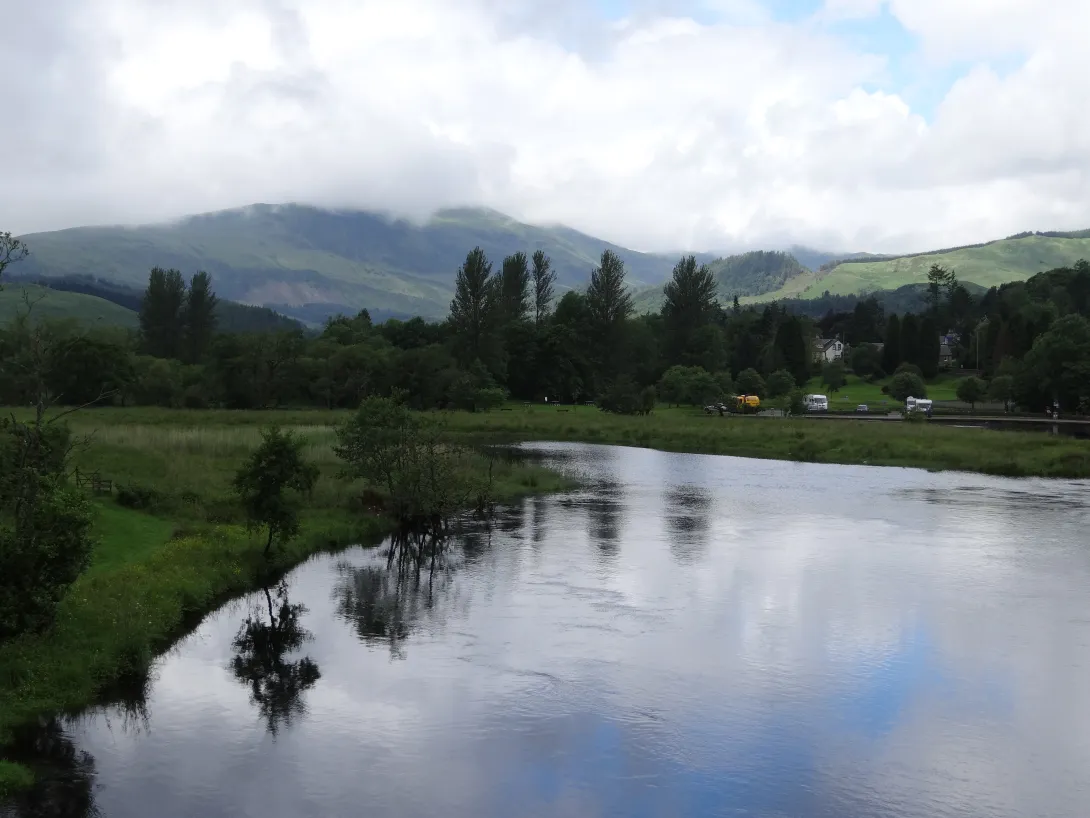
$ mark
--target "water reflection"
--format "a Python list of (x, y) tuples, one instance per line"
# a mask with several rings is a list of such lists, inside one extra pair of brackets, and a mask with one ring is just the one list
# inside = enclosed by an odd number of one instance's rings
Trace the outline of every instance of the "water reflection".
[(669, 488), (664, 495), (666, 506), (664, 516), (669, 535), (670, 551), (680, 563), (694, 563), (700, 560), (707, 546), (711, 528), (712, 497), (709, 491), (698, 486), (691, 484)]
[(270, 733), (274, 735), (306, 712), (303, 694), (317, 683), (321, 676), (318, 666), (309, 656), (290, 659), (289, 655), (297, 650), (313, 636), (302, 627), (300, 620), (307, 609), (303, 604), (293, 604), (288, 600), (288, 584), (282, 582), (274, 588), (263, 587), (264, 607), (259, 600), (243, 622), (232, 644), (233, 654), (230, 666), (236, 679), (249, 687), (251, 702), (256, 706)]
[(421, 618), (434, 610), (437, 602), (448, 588), (458, 562), (454, 552), (457, 547), (458, 556), (475, 555), (486, 547), (487, 535), (482, 539), (482, 526), (468, 530), (457, 542), (403, 532), (391, 538), (388, 543), (362, 565), (341, 561), (336, 568), (338, 577), (333, 590), (337, 615), (351, 624), (359, 639), (365, 644), (387, 644), (392, 658), (405, 659), (404, 644)]

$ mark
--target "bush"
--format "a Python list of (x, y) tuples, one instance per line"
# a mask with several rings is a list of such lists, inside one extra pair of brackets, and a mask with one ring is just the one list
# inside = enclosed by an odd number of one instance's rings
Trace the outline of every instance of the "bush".
[(822, 382), (833, 392), (839, 391), (846, 383), (846, 369), (844, 365), (841, 361), (834, 361), (825, 364), (822, 371)]
[(159, 507), (163, 497), (157, 490), (147, 487), (133, 485), (117, 486), (116, 502), (123, 507), (138, 510), (151, 510)]
[(634, 415), (641, 412), (642, 405), (641, 396), (634, 382), (630, 377), (622, 376), (614, 381), (599, 401), (600, 408), (604, 411), (616, 414)]
[(788, 411), (790, 415), (801, 415), (805, 413), (805, 396), (801, 389), (797, 389), (792, 390), (789, 396)]
[(750, 368), (740, 372), (735, 383), (735, 388), (738, 394), (743, 395), (754, 395), (761, 398), (765, 397), (766, 393), (766, 385), (764, 380), (755, 369)]
[(894, 374), (909, 373), (913, 374), (922, 380), (923, 378), (923, 373), (920, 367), (915, 364), (908, 362), (902, 362), (897, 368)]
[(505, 402), (507, 395), (504, 389), (493, 387), (476, 389), (473, 400), (473, 409), (479, 411), (489, 411), (493, 409), (498, 408)]

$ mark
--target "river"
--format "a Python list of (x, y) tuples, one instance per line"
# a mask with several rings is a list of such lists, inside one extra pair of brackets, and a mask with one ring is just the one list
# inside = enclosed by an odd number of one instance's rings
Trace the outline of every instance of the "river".
[(46, 726), (38, 740), (55, 772), (13, 815), (197, 818), (588, 816), (827, 816), (831, 818), (1086, 818), (1090, 795), (1090, 484), (728, 458), (576, 444), (536, 444), (545, 459), (586, 477), (585, 488), (567, 495), (536, 497), (501, 513), (491, 530), (469, 526), (445, 562), (419, 576), (389, 566), (383, 550), (358, 548), (313, 559), (290, 574), (284, 585), (226, 605), (159, 660), (142, 696)]

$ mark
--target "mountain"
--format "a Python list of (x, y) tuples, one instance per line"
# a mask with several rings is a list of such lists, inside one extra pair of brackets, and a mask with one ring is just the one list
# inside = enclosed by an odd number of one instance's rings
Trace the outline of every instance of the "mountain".
[[(31, 279), (24, 276), (7, 276), (5, 289), (0, 292), (0, 325), (9, 320), (24, 308), (24, 293), (34, 302), (33, 315), (40, 318), (61, 319), (72, 318), (84, 325), (114, 326), (135, 329), (138, 324), (138, 313), (143, 296), (143, 289), (97, 279), (90, 276), (67, 276), (52, 278)], [(261, 332), (302, 329), (302, 323), (267, 308), (241, 304), (220, 298), (216, 304), (218, 329), (229, 332)]]
[(541, 227), (524, 224), (490, 209), (441, 210), (423, 225), (367, 211), (327, 210), (304, 205), (257, 205), (189, 217), (173, 223), (130, 227), (77, 228), (22, 236), (32, 255), (20, 265), (22, 274), (45, 277), (88, 275), (142, 288), (151, 266), (174, 267), (188, 275), (200, 269), (210, 273), (219, 296), (249, 304), (268, 305), (311, 322), (335, 312), (367, 308), (381, 315), (421, 315), (431, 318), (444, 317), (449, 309), (455, 275), (469, 250), (480, 245), (498, 270), (503, 257), (520, 249), (529, 255), (541, 248), (551, 257), (561, 289), (584, 286), (603, 249), (612, 249), (624, 260), (632, 286), (662, 284), (678, 258), (632, 251), (563, 227)]

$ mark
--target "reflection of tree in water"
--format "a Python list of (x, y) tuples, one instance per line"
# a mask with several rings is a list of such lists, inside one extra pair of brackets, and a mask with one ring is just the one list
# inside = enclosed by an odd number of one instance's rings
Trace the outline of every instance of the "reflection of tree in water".
[(622, 494), (618, 486), (606, 485), (597, 490), (594, 497), (579, 504), (586, 510), (588, 517), (588, 532), (591, 539), (598, 547), (602, 556), (612, 559), (619, 554), (621, 525), (625, 507), (621, 500)]
[(678, 562), (686, 563), (695, 562), (702, 557), (707, 546), (710, 529), (710, 515), (712, 504), (710, 492), (700, 487), (690, 486), (671, 487), (665, 494), (665, 517), (670, 543), (670, 551)]
[(231, 662), (231, 668), (236, 678), (250, 687), (251, 699), (267, 723), (269, 732), (276, 735), (282, 726), (290, 725), (294, 718), (305, 713), (305, 704), (301, 695), (318, 681), (320, 674), (317, 664), (308, 657), (288, 660), (288, 654), (299, 649), (311, 636), (300, 624), (301, 615), (307, 610), (302, 604), (289, 604), (286, 583), (282, 583), (274, 589), (264, 588), (265, 606), (259, 605), (243, 623), (233, 643), (234, 655)]
[(125, 676), (102, 692), (94, 706), (85, 712), (68, 717), (49, 717), (16, 732), (12, 743), (6, 750), (7, 757), (31, 768), (35, 774), (35, 785), (28, 791), (20, 794), (7, 809), (0, 804), (0, 818), (95, 818), (101, 814), (94, 802), (95, 761), (90, 754), (76, 747), (65, 730), (102, 715), (111, 727), (115, 718), (123, 732), (147, 732), (149, 719), (147, 699), (151, 681), (147, 671)]
[[(344, 563), (338, 566), (340, 577), (333, 591), (338, 614), (352, 625), (360, 639), (367, 644), (387, 643), (394, 658), (404, 658), (403, 644), (423, 616), (433, 614), (441, 599), (448, 598), (455, 568), (454, 554), (459, 553), (468, 561), (478, 559), (491, 543), (487, 527), (465, 531), (458, 538), (442, 537), (402, 532), (393, 536), (386, 547), (378, 552), (375, 560), (363, 567)], [(455, 552), (455, 543), (462, 546)]]

